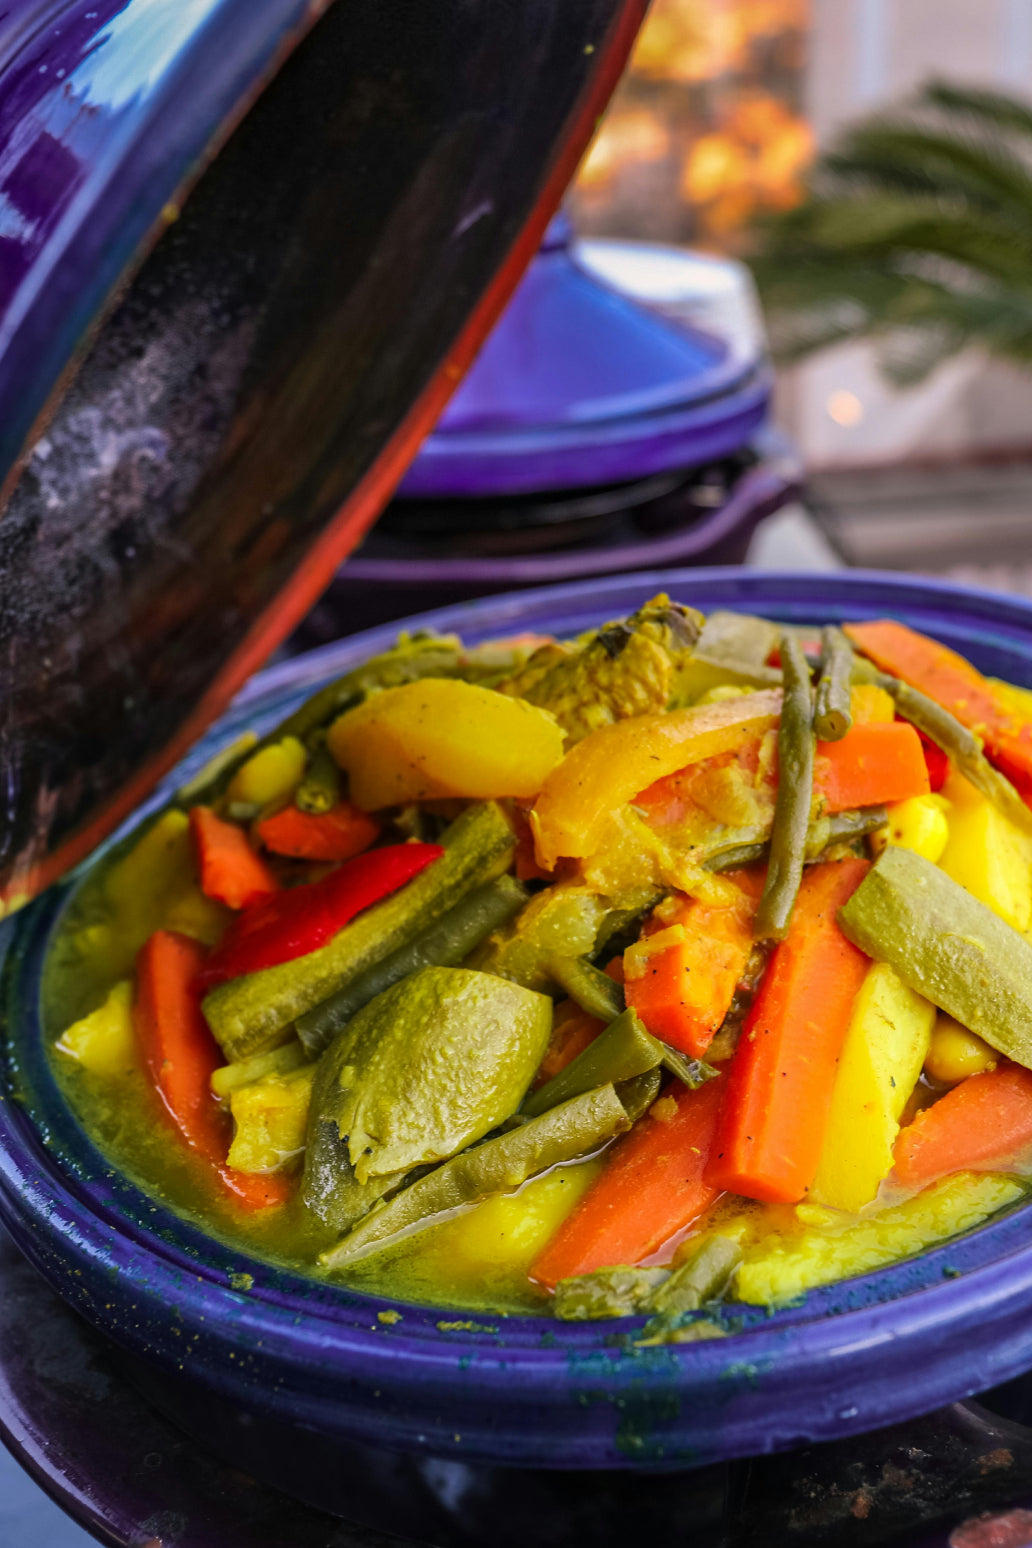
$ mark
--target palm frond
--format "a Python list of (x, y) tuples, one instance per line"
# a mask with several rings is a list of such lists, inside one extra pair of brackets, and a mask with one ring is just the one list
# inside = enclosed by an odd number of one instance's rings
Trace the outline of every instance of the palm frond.
[(768, 310), (775, 349), (783, 358), (797, 359), (832, 342), (861, 337), (876, 338), (881, 366), (896, 382), (917, 382), (944, 359), (973, 343), (1020, 365), (1032, 365), (1032, 107), (998, 92), (956, 87), (940, 81), (930, 83), (909, 106), (852, 128), (813, 168), (809, 196), (799, 207), (768, 218), (756, 228), (753, 268)]

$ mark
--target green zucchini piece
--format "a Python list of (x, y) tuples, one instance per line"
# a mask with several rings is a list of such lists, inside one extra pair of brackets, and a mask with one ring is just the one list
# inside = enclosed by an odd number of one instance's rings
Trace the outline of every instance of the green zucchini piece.
[(311, 1058), (320, 1054), (334, 1036), (365, 1004), (396, 983), (427, 966), (459, 966), (484, 939), (518, 912), (528, 902), (527, 888), (507, 874), (470, 892), (432, 927), (369, 968), (312, 1010), (297, 1019), (296, 1032)]
[(335, 1246), (319, 1255), (319, 1264), (328, 1269), (342, 1268), (387, 1247), (400, 1238), (423, 1230), (447, 1214), (496, 1193), (513, 1191), (535, 1175), (594, 1151), (630, 1127), (629, 1117), (613, 1086), (605, 1086), (579, 1096), (546, 1113), (454, 1157), (405, 1188), (371, 1212)]
[(324, 1056), (327, 1075), (318, 1116), (336, 1121), (339, 1134), (348, 1138), (350, 1158), (360, 1185), (370, 1178), (441, 1161), (483, 1137), (517, 1110), (548, 1046), (553, 1010), (549, 998), (496, 977), (464, 969), (431, 967), (412, 975), (375, 998), (349, 1022)]
[(663, 1062), (666, 1051), (664, 1045), (648, 1033), (633, 1010), (627, 1009), (618, 1016), (574, 1059), (552, 1079), (538, 1089), (524, 1102), (522, 1110), (526, 1116), (534, 1117), (577, 1095), (605, 1084), (617, 1085), (656, 1068)]
[(889, 845), (837, 916), (845, 936), (873, 959), (887, 962), (910, 987), (1010, 1058), (1032, 1069), (1032, 944), (935, 865), (906, 848)]
[(391, 896), (363, 912), (320, 949), (292, 961), (239, 977), (217, 987), (203, 1000), (202, 1010), (228, 1060), (237, 1060), (276, 1046), (288, 1038), (291, 1023), (436, 923), (463, 895), (509, 870), (515, 845), (512, 828), (502, 808), (495, 801), (472, 804), (451, 824), (440, 839), (446, 853)]
[(716, 610), (706, 616), (696, 647), (696, 654), (700, 652), (715, 659), (730, 659), (753, 666), (765, 666), (770, 656), (779, 645), (782, 630), (778, 624), (754, 615), (741, 614), (727, 610)]

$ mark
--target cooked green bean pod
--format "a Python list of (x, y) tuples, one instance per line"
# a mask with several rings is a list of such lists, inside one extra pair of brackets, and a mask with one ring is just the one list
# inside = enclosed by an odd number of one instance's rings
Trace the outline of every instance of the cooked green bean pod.
[(809, 667), (798, 641), (785, 633), (780, 646), (784, 683), (784, 695), (778, 735), (779, 779), (771, 836), (767, 878), (754, 923), (756, 939), (783, 939), (787, 933), (802, 875), (812, 802), (815, 744)]
[(558, 1319), (572, 1321), (595, 1320), (633, 1315), (649, 1309), (653, 1295), (668, 1277), (666, 1269), (659, 1267), (616, 1266), (561, 1280), (557, 1283), (553, 1305), (554, 1314)]
[(526, 1098), (522, 1108), (523, 1114), (534, 1117), (582, 1093), (606, 1084), (617, 1085), (659, 1066), (664, 1060), (665, 1046), (648, 1033), (633, 1010), (627, 1009), (619, 1015), (569, 1064), (549, 1081)]
[(853, 679), (858, 682), (875, 683), (891, 695), (901, 716), (932, 741), (953, 760), (959, 771), (1022, 831), (1032, 834), (1032, 813), (1009, 780), (985, 758), (980, 740), (948, 711), (927, 696), (897, 678), (881, 672), (864, 658), (854, 657)]
[(393, 984), (427, 966), (459, 966), (476, 946), (523, 907), (528, 897), (526, 887), (507, 874), (472, 891), (426, 931), (385, 958), (373, 964), (330, 997), (297, 1019), (296, 1033), (312, 1058), (325, 1048), (335, 1034), (366, 1004)]
[(331, 810), (339, 802), (341, 793), (341, 772), (324, 742), (315, 748), (310, 758), (308, 766), (294, 797), (295, 805), (303, 812), (315, 815), (321, 815)]
[(578, 1096), (524, 1124), (462, 1152), (394, 1195), (388, 1202), (370, 1212), (340, 1243), (320, 1255), (320, 1265), (334, 1270), (383, 1250), (399, 1238), (424, 1229), (453, 1210), (476, 1203), (492, 1194), (512, 1191), (530, 1178), (561, 1163), (591, 1153), (630, 1127), (629, 1117), (613, 1086), (605, 1086)]
[(741, 1247), (729, 1238), (717, 1234), (707, 1238), (687, 1260), (672, 1272), (670, 1276), (658, 1289), (652, 1298), (651, 1309), (661, 1314), (674, 1315), (697, 1309), (721, 1297), (742, 1259)]
[(851, 728), (852, 718), (850, 695), (853, 654), (850, 643), (841, 630), (829, 625), (822, 632), (822, 665), (815, 696), (814, 725), (817, 739), (829, 742), (841, 740)]
[(633, 1125), (647, 1112), (659, 1095), (662, 1085), (662, 1076), (660, 1068), (656, 1067), (647, 1071), (640, 1075), (622, 1082), (616, 1087), (617, 1093), (627, 1112), (629, 1121)]
[[(805, 860), (808, 864), (819, 860), (826, 850), (833, 846), (874, 833), (887, 824), (888, 815), (885, 807), (877, 806), (836, 813), (818, 819), (808, 830), (805, 855)], [(761, 841), (734, 845), (709, 855), (703, 863), (706, 869), (719, 873), (730, 871), (764, 859), (768, 854), (769, 837)]]
[(549, 968), (554, 981), (588, 1014), (608, 1022), (619, 1016), (626, 1006), (623, 987), (582, 957), (574, 957), (557, 955), (550, 959)]

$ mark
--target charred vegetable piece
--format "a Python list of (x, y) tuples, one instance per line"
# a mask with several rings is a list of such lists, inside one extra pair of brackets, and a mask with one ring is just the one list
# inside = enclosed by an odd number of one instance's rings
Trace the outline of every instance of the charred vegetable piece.
[[(546, 997), (490, 975), (464, 969), (431, 967), (413, 974), (378, 996), (354, 1016), (325, 1055), (329, 1076), (317, 1117), (333, 1119), (347, 1142), (358, 1182), (441, 1160), (477, 1141), (517, 1110), (546, 1049), (551, 1026), (551, 1004)], [(640, 1074), (641, 1065), (624, 1073)]]
[(201, 976), (204, 988), (244, 975), (271, 968), (317, 951), (359, 913), (393, 893), (445, 853), (439, 845), (404, 844), (391, 846), (353, 858), (316, 882), (294, 888), (242, 913), (206, 962)]
[(890, 964), (909, 986), (1017, 1063), (1032, 1067), (1032, 944), (938, 868), (912, 851), (890, 845), (838, 914), (844, 934), (868, 955)]
[(522, 1111), (531, 1118), (581, 1093), (605, 1084), (618, 1085), (659, 1066), (663, 1061), (665, 1051), (662, 1044), (647, 1032), (633, 1010), (625, 1010), (613, 1020), (586, 1049), (547, 1084), (537, 1089), (524, 1103)]
[(512, 1130), (465, 1151), (405, 1188), (359, 1223), (338, 1245), (319, 1256), (322, 1267), (340, 1268), (385, 1248), (400, 1236), (425, 1228), (444, 1214), (493, 1194), (513, 1190), (530, 1178), (563, 1162), (592, 1152), (629, 1127), (628, 1115), (613, 1087), (608, 1085), (577, 1097)]
[(322, 740), (312, 754), (302, 780), (295, 793), (294, 802), (299, 811), (316, 816), (330, 812), (339, 802), (341, 794), (341, 778), (339, 766)]
[(822, 633), (823, 652), (820, 677), (816, 689), (814, 724), (817, 737), (824, 742), (840, 741), (852, 726), (851, 687), (853, 655), (849, 642), (839, 629), (829, 625)]
[(527, 889), (507, 875), (471, 891), (431, 928), (361, 974), (333, 996), (298, 1019), (295, 1031), (311, 1057), (321, 1052), (340, 1029), (367, 1003), (399, 981), (428, 966), (458, 966), (489, 934), (513, 916), (527, 902)]
[(326, 742), (336, 761), (349, 772), (349, 797), (363, 810), (372, 811), (406, 802), (445, 797), (477, 798), (534, 797), (563, 754), (563, 735), (554, 718), (545, 710), (490, 689), (456, 679), (430, 679), (381, 692), (333, 722)]
[(782, 635), (781, 656), (784, 679), (784, 698), (778, 734), (779, 775), (766, 881), (754, 922), (754, 934), (758, 940), (783, 940), (787, 934), (802, 877), (813, 795), (815, 745), (809, 668), (799, 643), (789, 635)]
[(559, 986), (587, 1013), (607, 1022), (619, 1017), (626, 1007), (622, 985), (581, 957), (571, 957), (556, 955), (549, 961), (551, 975)]
[(705, 1238), (696, 1250), (659, 1286), (652, 1299), (651, 1309), (667, 1318), (698, 1309), (722, 1296), (741, 1261), (742, 1251), (738, 1243), (723, 1235), (714, 1234)]
[(443, 856), (392, 896), (364, 911), (323, 947), (299, 959), (222, 984), (204, 1000), (204, 1013), (227, 1056), (235, 1059), (268, 1049), (286, 1040), (291, 1023), (435, 923), (469, 891), (507, 871), (512, 859), (515, 838), (503, 810), (493, 802), (470, 806), (442, 835)]
[(655, 1293), (668, 1277), (666, 1269), (616, 1266), (597, 1270), (588, 1274), (561, 1280), (556, 1286), (553, 1310), (557, 1319), (569, 1321), (595, 1320), (632, 1315), (649, 1309)]

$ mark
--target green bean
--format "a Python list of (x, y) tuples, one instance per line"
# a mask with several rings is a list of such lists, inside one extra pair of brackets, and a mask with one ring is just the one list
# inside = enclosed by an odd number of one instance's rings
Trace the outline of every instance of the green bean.
[[(832, 846), (868, 835), (885, 826), (889, 816), (884, 806), (873, 806), (823, 816), (809, 827), (804, 861), (809, 864), (819, 860), (825, 851)], [(764, 859), (768, 853), (769, 837), (761, 841), (734, 845), (709, 855), (703, 862), (705, 868), (716, 873), (731, 871)]]
[(652, 1309), (661, 1314), (674, 1315), (697, 1309), (721, 1296), (742, 1259), (741, 1247), (729, 1238), (716, 1234), (707, 1238), (687, 1260), (677, 1268), (657, 1291), (652, 1300)]
[(299, 810), (308, 814), (319, 815), (326, 813), (339, 803), (341, 792), (341, 776), (340, 769), (323, 741), (311, 754), (307, 769), (294, 797), (295, 804)]
[(754, 923), (756, 938), (782, 940), (787, 933), (802, 875), (812, 802), (815, 746), (809, 666), (796, 639), (783, 634), (780, 647), (784, 682), (784, 694), (778, 735), (779, 779), (771, 836), (767, 878)]
[(891, 695), (901, 716), (932, 741), (953, 760), (959, 771), (1023, 832), (1032, 834), (1032, 813), (1009, 780), (985, 758), (980, 739), (964, 726), (948, 711), (927, 696), (897, 678), (881, 672), (866, 660), (854, 657), (853, 677), (855, 681), (877, 684)]
[(661, 1045), (663, 1052), (662, 1065), (683, 1084), (690, 1089), (694, 1090), (717, 1075), (718, 1071), (702, 1060), (689, 1058), (663, 1041)]
[(550, 959), (549, 969), (556, 983), (588, 1014), (609, 1023), (624, 1011), (625, 999), (622, 987), (584, 958), (556, 955)]
[(427, 966), (459, 966), (476, 946), (523, 907), (528, 897), (526, 887), (507, 874), (468, 893), (454, 907), (427, 930), (380, 961), (375, 962), (331, 996), (297, 1019), (296, 1032), (311, 1058), (319, 1054), (344, 1025), (369, 1001), (402, 979)]
[(817, 685), (814, 714), (814, 727), (818, 739), (829, 742), (841, 740), (852, 727), (850, 691), (853, 656), (851, 645), (841, 630), (829, 625), (822, 632), (823, 651), (820, 677)]
[(660, 1065), (664, 1057), (664, 1046), (648, 1033), (633, 1010), (628, 1009), (618, 1016), (569, 1064), (549, 1081), (525, 1099), (522, 1108), (523, 1114), (534, 1117), (582, 1093), (606, 1084), (615, 1085), (640, 1075)]
[(617, 1093), (627, 1112), (631, 1125), (635, 1124), (647, 1112), (659, 1095), (662, 1084), (662, 1075), (659, 1067), (646, 1071), (640, 1075), (622, 1082), (616, 1087)]
[(554, 1316), (563, 1321), (595, 1320), (633, 1315), (648, 1309), (653, 1295), (668, 1277), (666, 1270), (660, 1267), (652, 1268), (625, 1266), (615, 1266), (560, 1280), (556, 1286), (553, 1308)]
[(319, 1256), (321, 1266), (331, 1269), (342, 1267), (386, 1248), (401, 1237), (421, 1231), (452, 1211), (476, 1203), (492, 1194), (512, 1191), (533, 1176), (593, 1151), (630, 1127), (629, 1117), (613, 1086), (605, 1086), (581, 1095), (517, 1127), (462, 1152), (395, 1194), (389, 1201), (371, 1212), (335, 1246)]

